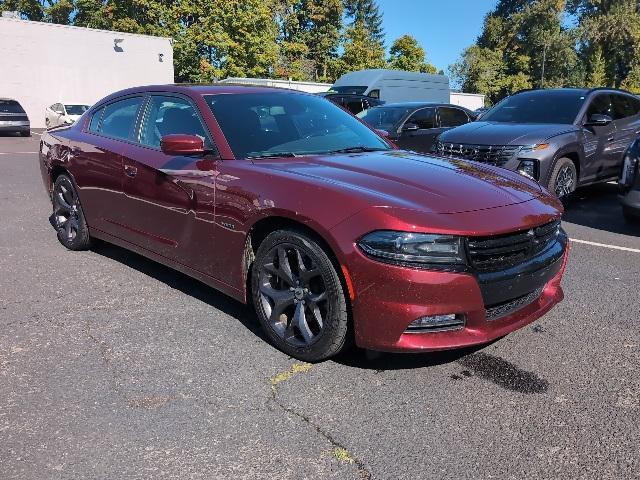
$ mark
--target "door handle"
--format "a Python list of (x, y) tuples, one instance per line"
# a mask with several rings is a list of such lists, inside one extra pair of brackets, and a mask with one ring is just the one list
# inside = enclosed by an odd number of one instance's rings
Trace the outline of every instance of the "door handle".
[(124, 168), (125, 173), (128, 177), (133, 178), (137, 175), (137, 168), (133, 166), (127, 165), (125, 165)]

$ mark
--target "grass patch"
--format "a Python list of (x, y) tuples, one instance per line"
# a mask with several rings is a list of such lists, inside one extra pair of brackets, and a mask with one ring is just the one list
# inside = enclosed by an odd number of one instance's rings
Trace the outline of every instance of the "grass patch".
[(338, 447), (334, 448), (333, 453), (334, 457), (339, 461), (345, 463), (353, 463), (353, 458), (352, 458), (347, 450), (341, 447)]
[(312, 368), (312, 364), (308, 363), (297, 363), (292, 365), (291, 369), (287, 371), (279, 373), (270, 379), (270, 384), (274, 387), (280, 383), (288, 380), (298, 373), (303, 373), (307, 371)]

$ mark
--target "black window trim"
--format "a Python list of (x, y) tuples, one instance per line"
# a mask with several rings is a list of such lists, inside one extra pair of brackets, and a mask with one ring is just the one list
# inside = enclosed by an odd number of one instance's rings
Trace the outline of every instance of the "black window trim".
[[(84, 133), (94, 135), (99, 137), (121, 142), (134, 145), (137, 144), (132, 139), (132, 135), (136, 128), (140, 119), (140, 115), (145, 105), (146, 95), (144, 92), (139, 92), (126, 95), (120, 96), (98, 105), (92, 110), (90, 117), (83, 130)], [(141, 98), (142, 100), (138, 109), (132, 130), (130, 131), (127, 139), (112, 136), (103, 134), (100, 130), (102, 127), (103, 118), (106, 107), (113, 104), (131, 98)], [(100, 119), (97, 127), (98, 131), (93, 131), (89, 129), (93, 116), (100, 111), (101, 118)]]
[(220, 157), (220, 153), (207, 124), (203, 119), (202, 115), (197, 106), (189, 96), (180, 93), (156, 91), (146, 92), (143, 104), (134, 128), (135, 132), (134, 138), (132, 142), (133, 144), (146, 149), (161, 152), (162, 149), (141, 143), (140, 138), (149, 107), (153, 96), (172, 97), (186, 101), (194, 110), (198, 119), (202, 127), (213, 150), (206, 155)]

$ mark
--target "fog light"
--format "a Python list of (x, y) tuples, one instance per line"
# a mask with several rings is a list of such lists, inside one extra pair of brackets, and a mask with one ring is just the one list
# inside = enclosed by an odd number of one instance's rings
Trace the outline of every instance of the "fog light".
[(521, 160), (517, 172), (534, 180), (538, 180), (537, 165), (537, 160)]
[(437, 315), (420, 317), (412, 322), (407, 328), (407, 332), (441, 331), (446, 330), (451, 330), (463, 328), (465, 323), (463, 315), (453, 314), (445, 314), (443, 315)]

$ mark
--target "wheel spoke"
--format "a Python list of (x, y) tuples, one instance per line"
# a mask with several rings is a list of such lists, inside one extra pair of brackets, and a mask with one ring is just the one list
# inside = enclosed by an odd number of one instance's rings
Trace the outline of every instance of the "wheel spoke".
[(72, 208), (70, 203), (65, 199), (63, 193), (58, 191), (56, 197), (57, 201), (57, 205), (59, 208), (63, 208), (65, 211), (69, 212)]
[(327, 297), (326, 292), (322, 292), (320, 293), (315, 294), (313, 293), (308, 295), (308, 299), (311, 303), (315, 305), (320, 302), (324, 301)]
[(68, 240), (72, 240), (72, 223), (70, 219), (66, 219), (68, 220), (64, 223), (64, 231), (65, 235)]
[(279, 247), (277, 250), (278, 259), (279, 263), (278, 276), (287, 283), (291, 286), (296, 286), (296, 282), (294, 278), (286, 251), (284, 247)]
[(69, 206), (73, 204), (74, 202), (74, 196), (72, 192), (65, 185), (61, 185), (60, 187), (61, 191), (61, 195), (64, 200)]
[(320, 329), (324, 328), (323, 327), (323, 321), (321, 313), (319, 307), (315, 304), (309, 306), (309, 309), (313, 315)]
[(306, 343), (310, 343), (314, 335), (311, 331), (307, 322), (305, 312), (305, 307), (303, 303), (299, 302), (296, 306), (295, 312), (293, 317), (292, 322), (299, 330)]

